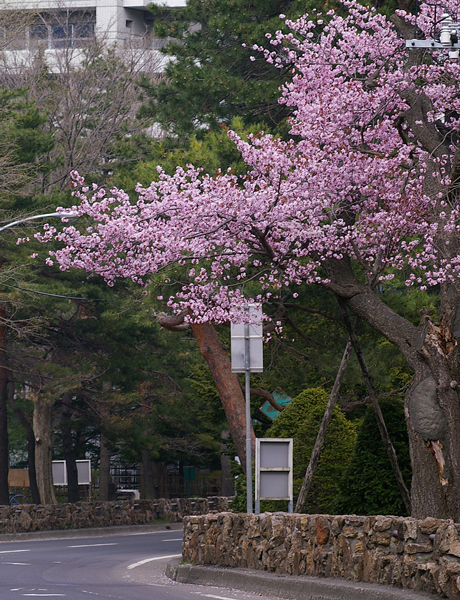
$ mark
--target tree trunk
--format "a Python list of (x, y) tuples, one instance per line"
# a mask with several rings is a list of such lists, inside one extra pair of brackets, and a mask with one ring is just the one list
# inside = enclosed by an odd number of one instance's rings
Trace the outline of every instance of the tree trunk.
[(412, 468), (411, 501), (411, 515), (415, 518), (436, 517), (460, 521), (460, 417), (460, 396), (458, 390), (460, 379), (460, 291), (446, 284), (441, 286), (441, 318), (439, 327), (428, 319), (418, 328), (388, 307), (379, 296), (368, 287), (359, 283), (354, 274), (350, 260), (346, 257), (340, 260), (326, 260), (324, 264), (330, 281), (325, 285), (343, 299), (352, 311), (399, 348), (415, 375), (413, 383), (405, 397), (405, 413), (408, 430)]
[[(244, 472), (246, 471), (246, 452), (245, 429), (246, 425), (245, 408), (245, 401), (238, 377), (231, 369), (231, 363), (227, 352), (219, 338), (214, 326), (209, 323), (192, 323), (191, 328), (196, 339), (202, 355), (206, 360), (219, 394), (229, 427), (229, 431)], [(251, 436), (254, 453), (255, 438), (251, 423)]]
[(99, 501), (109, 501), (110, 468), (111, 454), (107, 439), (101, 432), (100, 441), (100, 458), (99, 481)]
[(5, 306), (3, 303), (0, 308), (0, 407), (0, 505), (9, 505), (8, 472), (9, 468), (8, 428), (7, 406), (8, 394), (8, 382), (9, 374), (7, 366), (6, 343), (6, 329), (3, 324), (5, 317)]
[[(411, 458), (416, 464), (416, 469), (425, 469), (425, 473), (416, 478), (412, 494), (414, 514), (450, 518), (457, 522), (460, 518), (460, 439), (458, 433), (460, 429), (460, 397), (459, 393), (460, 369), (460, 294), (450, 286), (445, 285), (441, 287), (441, 319), (438, 327), (427, 317), (418, 340), (419, 351), (424, 360), (424, 368), (417, 371), (415, 381), (408, 394), (407, 414), (411, 444)], [(425, 487), (428, 483), (432, 484), (428, 493)]]
[(52, 415), (53, 403), (45, 399), (38, 394), (34, 400), (33, 426), (36, 446), (35, 451), (37, 482), (41, 504), (56, 504), (56, 499), (54, 491), (52, 471)]
[(28, 457), (29, 477), (29, 481), (32, 499), (33, 504), (40, 504), (40, 497), (37, 485), (35, 463), (35, 438), (32, 426), (24, 413), (17, 405), (14, 399), (14, 387), (13, 382), (10, 382), (8, 397), (8, 402), (17, 418), (24, 428), (27, 436)]
[(157, 498), (169, 498), (170, 496), (168, 486), (167, 465), (163, 462), (154, 461), (152, 467), (153, 465), (155, 488), (155, 494)]
[(61, 413), (61, 430), (63, 450), (66, 466), (67, 473), (68, 499), (68, 503), (74, 503), (80, 501), (80, 496), (78, 482), (78, 473), (76, 459), (75, 449), (72, 437), (72, 430), (71, 421), (72, 411), (69, 404), (71, 401), (71, 395), (66, 393), (63, 398)]
[(460, 372), (458, 368), (449, 369), (452, 340), (449, 328), (439, 327), (428, 320), (412, 339), (402, 341), (402, 347), (410, 340), (413, 349), (405, 355), (415, 372), (413, 384), (406, 394), (405, 403), (405, 412), (409, 438), (412, 471), (411, 496), (411, 516), (418, 518), (432, 517), (450, 519), (458, 522), (460, 518), (460, 447), (458, 433), (460, 429), (460, 399), (457, 389)]
[(143, 494), (142, 495), (143, 498), (152, 500), (156, 498), (155, 491), (155, 476), (153, 466), (153, 464), (149, 450), (142, 450), (142, 455), (141, 470)]
[(34, 435), (32, 429), (31, 434), (27, 433), (28, 461), (29, 478), (29, 482), (32, 500), (33, 504), (40, 504), (40, 496), (37, 481), (36, 473), (35, 440)]
[(221, 434), (221, 439), (222, 441), (220, 446), (221, 454), (221, 470), (222, 474), (221, 479), (221, 496), (226, 497), (234, 496), (235, 492), (234, 478), (231, 473), (230, 461), (228, 456), (225, 452), (226, 448), (226, 441), (229, 437), (229, 433), (227, 430), (223, 430)]

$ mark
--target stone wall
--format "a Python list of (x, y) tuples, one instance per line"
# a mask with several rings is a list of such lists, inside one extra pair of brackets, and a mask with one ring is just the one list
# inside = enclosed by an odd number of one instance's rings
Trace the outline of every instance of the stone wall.
[(160, 519), (165, 519), (171, 522), (181, 522), (184, 516), (193, 514), (197, 515), (223, 511), (229, 509), (229, 498), (219, 497), (204, 499), (172, 499), (102, 502), (81, 502), (69, 504), (43, 505), (26, 504), (19, 506), (0, 506), (0, 533), (12, 533), (38, 531), (126, 525), (148, 524)]
[(256, 569), (282, 574), (320, 576), (383, 584), (432, 593), (451, 598), (460, 598), (460, 525), (450, 521), (428, 518), (424, 520), (387, 516), (356, 516), (303, 515), (282, 513), (266, 513), (259, 515), (224, 513), (204, 516), (189, 516), (184, 519), (184, 559), (193, 564), (205, 564)]

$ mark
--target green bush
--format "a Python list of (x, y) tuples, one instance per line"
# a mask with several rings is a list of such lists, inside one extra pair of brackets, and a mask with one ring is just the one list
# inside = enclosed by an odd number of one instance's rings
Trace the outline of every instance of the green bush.
[[(381, 440), (373, 410), (370, 405), (366, 411), (362, 425), (359, 431), (354, 454), (340, 483), (340, 490), (335, 503), (334, 509), (337, 514), (357, 514), (361, 515), (382, 514), (388, 514), (404, 516), (407, 514), (385, 449)], [(407, 486), (409, 489), (411, 478), (411, 470), (407, 432), (402, 401), (394, 398), (381, 401), (380, 405), (391, 440), (395, 448), (401, 470)]]
[[(332, 513), (339, 482), (347, 468), (352, 456), (356, 440), (356, 431), (354, 425), (346, 419), (340, 409), (336, 406), (328, 429), (321, 455), (303, 511), (310, 513)], [(297, 396), (292, 402), (276, 419), (266, 433), (266, 437), (279, 438), (293, 438), (294, 452), (294, 497), (298, 496), (329, 397), (327, 393), (321, 388), (314, 388), (306, 390)]]

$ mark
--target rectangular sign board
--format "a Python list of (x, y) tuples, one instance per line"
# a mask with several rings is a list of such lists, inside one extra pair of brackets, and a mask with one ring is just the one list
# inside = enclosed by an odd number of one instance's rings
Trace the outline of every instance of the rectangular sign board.
[[(54, 485), (64, 486), (68, 484), (67, 476), (66, 461), (64, 460), (58, 460), (56, 461), (52, 461), (52, 465), (53, 481)], [(91, 460), (76, 460), (78, 476), (78, 485), (89, 485), (91, 482)]]
[(256, 488), (255, 492), (256, 506), (259, 506), (261, 500), (288, 500), (291, 509), (293, 501), (293, 438), (267, 438), (263, 439), (257, 438), (256, 443)]
[(61, 485), (59, 486), (67, 485), (67, 476), (66, 463), (63, 459), (58, 461), (52, 461), (52, 467), (53, 481), (54, 485)]
[(231, 360), (232, 372), (237, 373), (244, 373), (246, 370), (246, 339), (249, 339), (249, 372), (263, 372), (263, 336), (262, 311), (260, 306), (248, 305), (243, 312), (245, 313), (242, 317), (243, 322), (235, 323), (231, 322)]
[(12, 468), (14, 469), (9, 469), (8, 474), (8, 487), (30, 487), (29, 473), (28, 469), (16, 469)]
[(79, 485), (87, 485), (91, 484), (91, 460), (77, 460), (78, 482)]
[(273, 499), (288, 500), (290, 499), (289, 480), (289, 472), (267, 471), (260, 471), (260, 499)]

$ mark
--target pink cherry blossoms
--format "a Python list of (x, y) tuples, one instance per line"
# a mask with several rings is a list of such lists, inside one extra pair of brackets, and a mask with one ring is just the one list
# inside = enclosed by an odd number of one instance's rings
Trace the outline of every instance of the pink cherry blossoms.
[[(244, 179), (224, 172), (212, 178), (190, 165), (170, 176), (158, 168), (159, 179), (145, 188), (139, 185), (136, 201), (119, 189), (88, 188), (80, 175), (73, 173), (78, 204), (71, 209), (90, 218), (92, 225), (81, 231), (77, 225), (66, 226), (61, 233), (51, 226), (37, 237), (43, 241), (57, 239), (63, 247), (50, 253), (61, 269), (78, 268), (102, 275), (110, 285), (117, 278), (128, 278), (145, 285), (152, 276), (163, 273), (174, 281), (173, 270), (179, 267), (181, 284), (171, 288), (169, 304), (175, 311), (189, 310), (195, 320), (227, 321), (237, 306), (246, 301), (260, 301), (278, 295), (288, 286), (331, 282), (325, 263), (351, 259), (361, 269), (367, 286), (393, 278), (395, 270), (410, 269), (406, 284), (433, 285), (460, 276), (460, 256), (454, 242), (459, 232), (459, 217), (455, 189), (456, 131), (460, 122), (460, 65), (439, 53), (418, 62), (412, 60), (395, 28), (385, 17), (354, 2), (345, 2), (348, 16), (314, 14), (289, 23), (291, 34), (278, 33), (271, 41), (274, 49), (265, 58), (275, 64), (292, 66), (292, 79), (283, 86), (280, 101), (293, 109), (291, 125), (292, 140), (282, 141), (264, 133), (244, 141), (231, 131), (231, 135), (249, 168)], [(422, 7), (421, 26), (426, 32), (433, 7)], [(443, 135), (443, 144), (436, 142), (431, 132)], [(399, 19), (412, 17), (399, 13)]]

